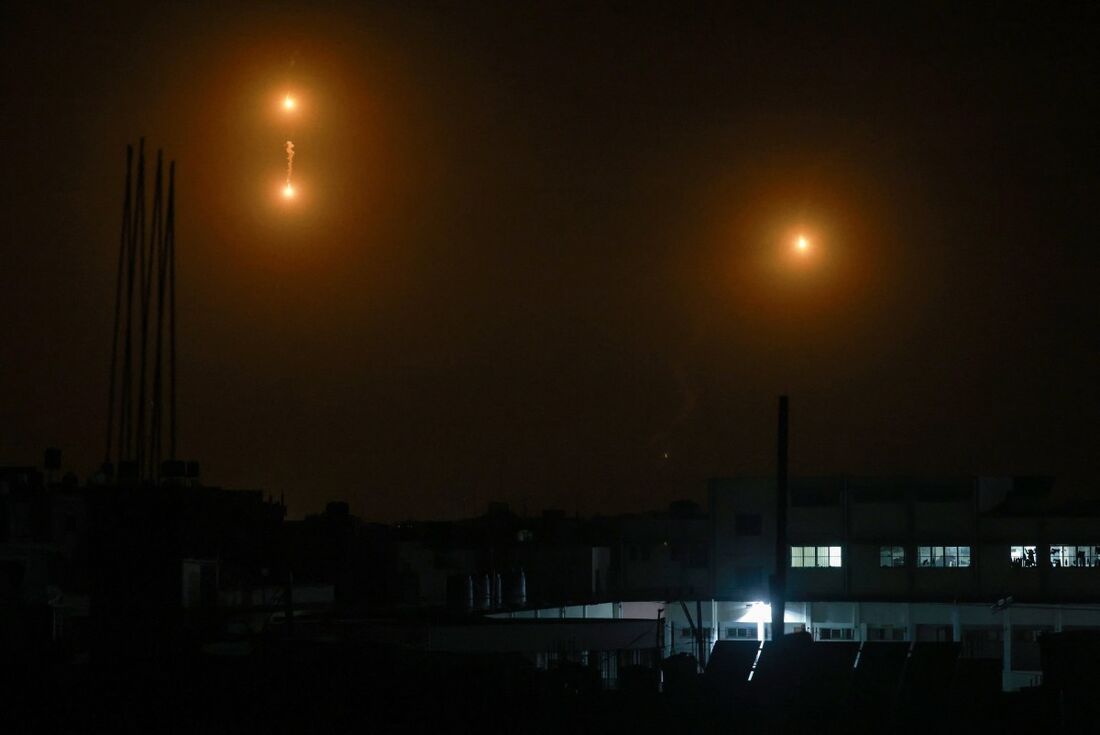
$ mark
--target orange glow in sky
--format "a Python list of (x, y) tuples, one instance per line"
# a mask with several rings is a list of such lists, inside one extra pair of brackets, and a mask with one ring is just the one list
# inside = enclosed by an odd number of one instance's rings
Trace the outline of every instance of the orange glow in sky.
[(809, 241), (804, 235), (800, 235), (797, 239), (795, 245), (796, 249), (801, 253), (806, 253), (809, 249)]
[(283, 105), (284, 109), (288, 110), (293, 110), (296, 106), (296, 101), (289, 94), (284, 97)]

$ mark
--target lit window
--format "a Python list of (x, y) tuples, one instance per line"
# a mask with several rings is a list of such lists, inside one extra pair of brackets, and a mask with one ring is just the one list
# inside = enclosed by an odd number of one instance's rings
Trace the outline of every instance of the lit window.
[(840, 546), (791, 546), (791, 567), (797, 568), (808, 567), (842, 567), (842, 551)]
[(1032, 568), (1037, 566), (1036, 546), (1033, 545), (1029, 546), (1010, 546), (1010, 561), (1013, 566), (1027, 568)]
[(882, 546), (880, 549), (880, 567), (887, 568), (899, 568), (905, 566), (905, 551), (904, 547), (898, 546)]
[(918, 546), (918, 565), (922, 567), (946, 568), (963, 567), (969, 567), (971, 563), (971, 550), (969, 546)]
[(1062, 545), (1055, 545), (1050, 547), (1050, 564), (1055, 567), (1095, 567), (1100, 566), (1100, 546)]

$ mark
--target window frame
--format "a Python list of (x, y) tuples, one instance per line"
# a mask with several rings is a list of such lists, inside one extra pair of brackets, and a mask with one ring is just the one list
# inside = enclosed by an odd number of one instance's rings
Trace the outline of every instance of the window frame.
[(904, 568), (907, 564), (906, 546), (880, 546), (880, 551), (879, 564), (880, 568), (889, 568), (893, 569), (900, 568)]
[[(1095, 568), (1100, 567), (1100, 545), (1094, 544), (1050, 544), (1049, 551), (1049, 563), (1051, 567), (1062, 568)], [(1070, 558), (1074, 560), (1072, 564), (1062, 562)], [(1079, 559), (1083, 560), (1083, 564), (1076, 563)]]
[(811, 568), (822, 569), (843, 567), (843, 547), (839, 545), (790, 545), (789, 550), (789, 568), (796, 569), (807, 569)]
[(758, 630), (756, 625), (733, 625), (725, 627), (725, 640), (758, 640)]
[[(1037, 545), (1031, 544), (1032, 545), (1025, 544), (1021, 545), (1009, 545), (1009, 561), (1011, 565), (1017, 568), (1036, 568), (1039, 566), (1038, 561), (1038, 549)], [(1032, 553), (1032, 563), (1028, 564), (1027, 551)]]
[(917, 545), (917, 562), (918, 568), (954, 569), (970, 568), (972, 564), (972, 547), (968, 545)]

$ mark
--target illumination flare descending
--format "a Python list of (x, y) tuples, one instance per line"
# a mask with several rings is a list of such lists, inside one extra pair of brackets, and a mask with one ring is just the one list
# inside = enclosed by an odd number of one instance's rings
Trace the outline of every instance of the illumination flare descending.
[(293, 196), (294, 192), (292, 184), (293, 163), (295, 152), (293, 143), (287, 139), (285, 148), (287, 159), (287, 169), (286, 184), (284, 190), (284, 196), (289, 197)]

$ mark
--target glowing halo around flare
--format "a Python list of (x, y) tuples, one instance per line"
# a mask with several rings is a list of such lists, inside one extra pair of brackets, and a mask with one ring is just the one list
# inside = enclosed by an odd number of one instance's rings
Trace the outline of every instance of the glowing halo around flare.
[(282, 189), (282, 194), (284, 198), (289, 199), (293, 198), (295, 195), (295, 189), (291, 184), (287, 183)]
[(296, 101), (288, 93), (283, 100), (283, 108), (289, 111), (295, 109), (296, 105)]
[(804, 235), (800, 235), (797, 239), (795, 243), (795, 247), (797, 251), (804, 254), (808, 252), (809, 248), (809, 243), (808, 239)]

